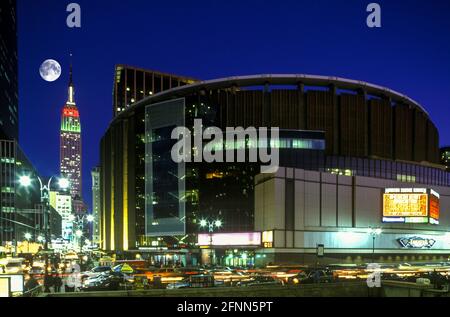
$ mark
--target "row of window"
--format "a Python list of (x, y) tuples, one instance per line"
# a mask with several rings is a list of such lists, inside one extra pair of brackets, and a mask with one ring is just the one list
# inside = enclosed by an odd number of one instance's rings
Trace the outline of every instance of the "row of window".
[(450, 186), (450, 174), (444, 170), (437, 168), (430, 167), (408, 163), (374, 159), (368, 159), (349, 157), (328, 156), (325, 160), (325, 171), (340, 175), (355, 176), (362, 176), (389, 179), (404, 182), (410, 182), (430, 185), (443, 186)]
[[(233, 150), (237, 150), (245, 148), (247, 149), (264, 148), (268, 148), (268, 140), (264, 138), (259, 138), (258, 140), (248, 139), (244, 141), (231, 140), (226, 140), (222, 142), (210, 142), (205, 146), (205, 150), (212, 151)], [(275, 140), (270, 140), (270, 148), (287, 149), (294, 149), (317, 150), (325, 150), (325, 140), (309, 139), (303, 139), (285, 138)]]

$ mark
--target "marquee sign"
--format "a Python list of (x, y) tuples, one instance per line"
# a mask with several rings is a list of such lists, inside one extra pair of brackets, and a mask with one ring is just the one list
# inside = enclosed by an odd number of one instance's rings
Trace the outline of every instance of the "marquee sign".
[(383, 197), (383, 222), (388, 223), (402, 223), (419, 224), (424, 223), (439, 224), (440, 209), (439, 198), (440, 198), (438, 193), (431, 189), (419, 188), (386, 188)]
[(437, 240), (419, 237), (412, 237), (410, 238), (402, 238), (398, 239), (399, 243), (405, 248), (418, 249), (429, 249), (433, 247)]
[(198, 234), (198, 245), (201, 246), (261, 246), (261, 232), (248, 232), (246, 233), (222, 233), (202, 234)]

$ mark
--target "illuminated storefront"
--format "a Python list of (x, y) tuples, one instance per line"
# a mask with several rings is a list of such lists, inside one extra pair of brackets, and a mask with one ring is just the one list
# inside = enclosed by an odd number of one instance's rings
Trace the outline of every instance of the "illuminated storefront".
[(213, 264), (237, 267), (246, 266), (251, 266), (255, 265), (255, 261), (256, 249), (262, 246), (262, 236), (261, 232), (248, 232), (244, 233), (221, 233), (199, 234), (198, 237), (198, 245), (201, 249), (201, 259), (203, 264)]

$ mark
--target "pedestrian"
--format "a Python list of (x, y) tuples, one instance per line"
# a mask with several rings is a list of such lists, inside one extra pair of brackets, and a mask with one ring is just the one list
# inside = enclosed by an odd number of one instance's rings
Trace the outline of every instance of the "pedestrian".
[(60, 293), (63, 282), (62, 284), (62, 279), (58, 273), (56, 273), (53, 279), (54, 289), (55, 293)]
[(34, 289), (39, 286), (39, 285), (38, 281), (34, 278), (34, 275), (30, 275), (30, 276), (24, 287), (25, 289), (25, 291), (30, 291)]
[(53, 285), (53, 281), (52, 281), (53, 279), (50, 274), (49, 276), (48, 273), (46, 276), (45, 274), (44, 281), (44, 292), (47, 293), (51, 293), (50, 287), (54, 286)]
[(65, 291), (66, 293), (75, 292), (76, 282), (76, 276), (75, 269), (72, 269), (70, 274), (69, 275), (66, 280), (65, 287)]
[(320, 281), (320, 273), (319, 271), (315, 271), (313, 274), (313, 279), (315, 284), (318, 284)]

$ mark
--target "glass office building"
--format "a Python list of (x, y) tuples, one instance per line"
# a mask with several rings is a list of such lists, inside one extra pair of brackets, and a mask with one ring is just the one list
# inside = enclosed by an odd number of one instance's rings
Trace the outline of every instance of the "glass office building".
[(19, 125), (18, 94), (18, 78), (17, 80), (18, 68), (17, 37), (17, 25), (16, 0), (5, 0), (0, 2), (0, 106), (0, 139), (14, 139), (18, 140), (19, 136)]

